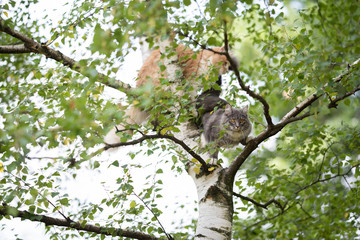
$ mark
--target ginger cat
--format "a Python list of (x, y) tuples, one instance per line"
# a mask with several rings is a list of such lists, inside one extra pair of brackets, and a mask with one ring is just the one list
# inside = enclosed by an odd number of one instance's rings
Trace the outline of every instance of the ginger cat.
[[(199, 76), (208, 72), (211, 66), (215, 67), (219, 75), (226, 74), (229, 70), (230, 64), (227, 60), (226, 55), (217, 54), (211, 51), (207, 50), (201, 50), (197, 55), (196, 59), (191, 58), (194, 54), (193, 50), (183, 45), (179, 45), (176, 49), (177, 55), (180, 62), (180, 65), (183, 71), (183, 76), (188, 80), (192, 80)], [(149, 77), (152, 78), (152, 83), (156, 86), (160, 86), (159, 78), (165, 75), (161, 73), (158, 64), (160, 60), (161, 54), (159, 49), (153, 51), (144, 63), (139, 72), (138, 78), (136, 86), (137, 87), (141, 86), (149, 81)], [(217, 52), (225, 52), (224, 47), (216, 47), (211, 49)]]
[[(194, 89), (190, 94), (191, 99), (195, 102), (195, 98), (198, 91), (202, 89), (201, 82), (195, 82), (196, 78), (204, 74), (215, 74), (211, 69), (215, 69), (215, 73), (220, 76), (231, 70), (230, 64), (225, 55), (215, 53), (209, 50), (201, 50), (197, 53), (196, 58), (193, 59), (194, 51), (183, 45), (178, 45), (176, 51), (180, 66), (182, 69), (183, 76), (186, 81), (192, 81), (192, 85)], [(136, 84), (137, 88), (146, 84), (151, 81), (154, 87), (155, 88), (160, 86), (160, 78), (166, 77), (166, 72), (160, 72), (159, 62), (161, 61), (161, 53), (159, 49), (153, 51), (145, 61), (139, 72)], [(142, 124), (147, 119), (149, 115), (147, 112), (133, 106), (131, 106), (126, 113), (126, 123), (131, 124)], [(116, 136), (116, 132), (125, 128), (121, 126), (118, 126), (111, 130), (105, 137), (105, 142), (111, 144), (119, 142), (119, 137)], [(225, 52), (225, 47), (215, 47), (211, 49), (217, 52)], [(237, 65), (237, 60), (232, 57), (232, 58)]]

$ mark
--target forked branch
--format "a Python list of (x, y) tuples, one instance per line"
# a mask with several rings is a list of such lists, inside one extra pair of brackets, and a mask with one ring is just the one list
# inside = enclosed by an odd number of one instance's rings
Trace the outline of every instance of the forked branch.
[(237, 193), (233, 192), (233, 195), (238, 197), (242, 199), (243, 200), (250, 202), (259, 207), (266, 209), (269, 205), (274, 204), (278, 207), (283, 211), (285, 210), (286, 204), (283, 205), (278, 201), (274, 199), (272, 199), (263, 204), (258, 202), (253, 199), (242, 195)]

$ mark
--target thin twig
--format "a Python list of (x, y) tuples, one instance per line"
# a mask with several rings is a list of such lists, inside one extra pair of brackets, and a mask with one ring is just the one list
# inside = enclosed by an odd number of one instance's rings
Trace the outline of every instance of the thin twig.
[(354, 94), (358, 91), (360, 91), (360, 85), (358, 86), (354, 89), (351, 91), (344, 94), (343, 95), (336, 98), (332, 100), (330, 97), (330, 103), (328, 104), (328, 108), (335, 108), (339, 105), (336, 103)]
[(200, 13), (207, 23), (208, 23), (208, 19), (207, 21), (206, 17), (202, 11), (200, 6), (197, 0), (195, 0), (196, 3), (199, 11)]
[(270, 221), (284, 214), (290, 209), (296, 205), (297, 204), (292, 204), (294, 205), (290, 205), (281, 212), (277, 214), (274, 216), (270, 217), (266, 217), (266, 218), (255, 223), (244, 228), (246, 229), (246, 230), (253, 227), (258, 225), (264, 222)]
[(303, 205), (299, 202), (296, 203), (300, 206), (300, 209), (310, 218), (314, 219), (314, 217), (309, 214), (303, 207)]
[(343, 176), (344, 181), (346, 182), (350, 190), (352, 190), (352, 188), (346, 177), (347, 176)]
[(360, 58), (359, 58), (356, 60), (351, 64), (348, 64), (347, 69), (347, 71), (345, 73), (341, 74), (338, 76), (332, 79), (335, 82), (339, 82), (345, 77), (351, 73), (351, 71), (357, 68), (359, 63), (360, 63)]
[(347, 176), (352, 170), (352, 169), (356, 168), (360, 166), (360, 163), (352, 165), (352, 167), (347, 171), (345, 173), (333, 175), (333, 176), (321, 179), (319, 179), (303, 187), (302, 187), (296, 191), (295, 191), (294, 195), (296, 195), (302, 191), (303, 191), (318, 183), (325, 182), (334, 179), (334, 178)]
[[(81, 19), (81, 18), (74, 22), (69, 24), (66, 28), (65, 30), (60, 33), (57, 33), (57, 35), (53, 40), (49, 41), (44, 45), (49, 46), (53, 43), (53, 42), (57, 40), (61, 34), (65, 33), (72, 25), (74, 29), (80, 22), (81, 22), (92, 16), (96, 13), (96, 9), (95, 8), (94, 12), (85, 17)], [(99, 8), (102, 9), (104, 8)]]
[(173, 240), (173, 237), (169, 234), (168, 234), (163, 226), (159, 220), (156, 215), (153, 211), (145, 202), (142, 198), (140, 198), (133, 190), (132, 194), (133, 192), (133, 196), (134, 194), (144, 205), (153, 215), (159, 224), (167, 238), (170, 240)]
[(203, 160), (201, 156), (194, 152), (189, 146), (179, 139), (174, 136), (170, 135), (166, 135), (159, 133), (151, 135), (144, 135), (138, 139), (131, 141), (112, 144), (106, 144), (103, 150), (107, 150), (111, 148), (117, 148), (117, 147), (133, 145), (138, 144), (146, 140), (151, 139), (168, 139), (174, 142), (179, 145), (187, 152), (198, 161), (200, 162), (203, 167), (204, 165), (205, 169), (207, 169), (207, 165), (205, 161), (206, 160)]
[[(57, 208), (50, 200), (45, 197), (42, 193), (38, 191), (39, 195), (45, 199), (46, 199), (47, 202), (55, 208), (53, 209), (57, 209), (56, 211), (67, 221), (69, 222), (73, 222), (72, 220), (59, 210)], [(6, 170), (3, 171), (10, 175), (21, 181), (26, 186), (30, 189), (34, 189), (37, 190), (34, 187), (24, 181), (24, 180), (17, 176)]]
[(237, 193), (233, 192), (233, 195), (238, 197), (242, 199), (250, 202), (257, 206), (262, 208), (267, 209), (268, 206), (273, 203), (277, 205), (283, 212), (285, 208), (278, 200), (272, 199), (267, 202), (263, 204), (260, 203), (251, 198), (247, 197)]
[(336, 143), (339, 143), (337, 142), (332, 142), (325, 150), (325, 151), (323, 155), (322, 161), (320, 165), (318, 173), (318, 177), (317, 180), (321, 180), (320, 179), (322, 175), (322, 168), (324, 164), (326, 156), (331, 147)]

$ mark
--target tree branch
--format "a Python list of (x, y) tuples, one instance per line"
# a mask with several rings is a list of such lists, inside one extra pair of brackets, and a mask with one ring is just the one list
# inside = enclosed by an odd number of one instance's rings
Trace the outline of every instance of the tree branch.
[[(324, 94), (325, 93), (314, 93), (311, 95), (303, 101), (296, 106), (281, 119), (281, 123), (282, 122), (294, 117), (300, 113), (306, 108), (309, 106)], [(352, 64), (348, 65), (348, 72), (340, 75), (332, 79), (333, 81), (338, 82), (345, 76), (350, 74), (350, 69), (352, 70), (357, 68), (360, 62), (360, 58), (355, 61)], [(360, 86), (359, 86), (352, 91), (347, 93), (342, 96), (337, 98), (334, 101), (333, 99), (329, 105), (329, 108), (336, 106), (336, 102), (340, 101), (360, 90)]]
[(233, 192), (233, 195), (238, 197), (246, 201), (248, 201), (259, 207), (266, 209), (267, 209), (268, 206), (273, 203), (277, 205), (283, 212), (285, 208), (285, 204), (284, 207), (281, 203), (274, 199), (269, 200), (269, 201), (264, 204), (259, 203), (255, 201), (256, 200), (250, 198), (237, 193)]
[[(8, 52), (12, 49), (8, 46), (4, 46), (0, 47), (0, 53), (33, 53), (45, 55), (48, 58), (50, 58), (84, 75), (84, 76), (91, 77), (91, 75), (86, 71), (88, 67), (83, 67), (77, 62), (73, 59), (56, 50), (38, 42), (31, 38), (19, 32), (18, 32), (3, 24), (3, 21), (0, 17), (0, 31), (8, 34), (20, 40), (25, 44), (20, 47), (12, 47), (13, 52)], [(108, 78), (108, 77), (100, 73), (96, 72), (98, 81), (102, 83), (107, 86), (117, 89), (124, 92), (131, 90), (131, 86), (128, 84)]]
[[(360, 163), (356, 164), (354, 164), (349, 170), (342, 174), (337, 174), (333, 176), (327, 178), (321, 179), (319, 179), (305, 186), (300, 188), (296, 191), (294, 193), (294, 199), (300, 192), (305, 190), (313, 186), (318, 183), (329, 181), (335, 178), (340, 177), (344, 177), (349, 174), (352, 170), (354, 168), (356, 168), (360, 166)], [(301, 204), (297, 201), (295, 201), (297, 202), (291, 205), (289, 205), (286, 209), (286, 203), (283, 207), (282, 212), (279, 213), (272, 217), (266, 218), (255, 223), (245, 228), (248, 229), (264, 222), (270, 221), (278, 217), (283, 214), (291, 208), (297, 204), (301, 207), (304, 213), (308, 216), (314, 218), (303, 209)], [(253, 203), (256, 205), (259, 203)]]
[[(291, 208), (297, 204), (301, 206), (300, 207), (306, 215), (312, 218), (313, 217), (309, 214), (303, 209), (301, 204), (298, 201), (294, 204), (293, 204), (286, 208), (282, 209), (281, 208), (282, 212), (279, 213), (272, 217), (268, 217), (255, 223), (251, 225), (246, 227), (246, 229), (256, 226), (264, 222), (270, 221), (280, 216), (286, 212)], [(340, 176), (344, 176), (348, 174), (349, 172), (345, 173), (347, 174), (337, 175), (324, 179), (318, 180), (310, 184), (305, 186), (294, 193), (296, 195), (300, 192), (309, 188), (317, 183), (328, 181), (332, 179)], [(352, 167), (351, 169), (348, 171), (351, 171)]]
[(345, 77), (349, 75), (352, 71), (353, 70), (357, 68), (360, 62), (360, 58), (359, 58), (352, 63), (353, 64), (348, 64), (347, 68), (347, 72), (344, 73), (332, 79), (335, 82), (339, 82)]
[(132, 141), (113, 144), (106, 144), (103, 150), (107, 150), (111, 148), (117, 148), (117, 147), (133, 145), (138, 144), (146, 140), (151, 139), (166, 139), (170, 140), (179, 145), (187, 152), (199, 162), (207, 169), (207, 165), (204, 159), (199, 155), (192, 150), (189, 146), (179, 139), (174, 136), (161, 134), (162, 133), (156, 133), (158, 134), (148, 135), (144, 135), (138, 139)]
[[(89, 14), (89, 15), (87, 16), (86, 17), (84, 13), (84, 18), (80, 18), (77, 20), (69, 24), (63, 32), (59, 33), (57, 33), (56, 37), (50, 41), (50, 39), (46, 44), (46, 46), (49, 46), (58, 39), (58, 37), (69, 29), (71, 25), (74, 28), (81, 22), (92, 16), (96, 13), (96, 7), (94, 11), (94, 12)], [(87, 12), (88, 14), (92, 9)], [(102, 9), (104, 8), (100, 8), (98, 9)]]
[(126, 237), (134, 239), (145, 240), (154, 240), (161, 239), (141, 232), (132, 231), (118, 228), (108, 227), (102, 227), (98, 225), (88, 224), (84, 224), (79, 222), (69, 221), (62, 219), (50, 217), (43, 215), (36, 214), (25, 211), (18, 210), (17, 208), (9, 206), (5, 204), (6, 205), (0, 206), (0, 215), (5, 216), (12, 216), (12, 217), (24, 219), (37, 222), (41, 222), (48, 226), (55, 226), (66, 227), (80, 231), (84, 231), (89, 232), (111, 236), (115, 236)]
[(264, 115), (268, 125), (268, 128), (272, 128), (273, 124), (269, 110), (270, 109), (269, 105), (265, 99), (259, 94), (258, 94), (251, 90), (249, 86), (246, 86), (241, 77), (238, 69), (237, 68), (236, 64), (232, 58), (231, 57), (229, 53), (228, 39), (227, 28), (226, 22), (224, 20), (224, 37), (225, 51), (225, 55), (231, 66), (234, 72), (240, 86), (242, 90), (243, 90), (249, 95), (253, 98), (256, 99), (262, 103)]
[(228, 174), (231, 180), (233, 180), (238, 170), (245, 161), (250, 154), (265, 140), (276, 134), (281, 131), (284, 127), (290, 123), (301, 120), (312, 115), (311, 114), (310, 112), (309, 112), (302, 115), (296, 117), (288, 118), (285, 119), (281, 121), (272, 127), (267, 129), (251, 140), (249, 141), (243, 150), (238, 156), (230, 165), (227, 170), (227, 174)]
[(245, 161), (250, 154), (265, 140), (276, 134), (281, 131), (284, 127), (290, 123), (301, 120), (312, 115), (310, 112), (309, 112), (302, 115), (296, 117), (288, 118), (285, 119), (274, 125), (270, 128), (268, 128), (257, 136), (249, 141), (242, 151), (238, 156), (230, 165), (227, 170), (227, 174), (232, 182), (238, 170)]
[[(67, 221), (71, 221), (71, 219), (69, 217), (65, 216), (65, 214), (58, 209), (56, 207), (51, 201), (47, 198), (39, 191), (38, 190), (39, 195), (43, 197), (54, 209), (57, 209), (56, 211)], [(10, 172), (9, 172), (6, 170), (4, 170), (6, 173), (14, 177), (20, 181), (26, 186), (30, 189), (30, 188), (35, 189), (35, 188), (30, 185), (31, 184), (26, 183), (23, 179), (16, 176)]]
[(258, 225), (264, 222), (270, 221), (284, 214), (291, 208), (295, 206), (297, 204), (292, 204), (294, 205), (291, 205), (286, 208), (282, 211), (274, 216), (270, 217), (266, 217), (266, 218), (255, 223), (249, 226), (245, 227), (246, 230), (253, 227)]
[(30, 49), (29, 49), (23, 45), (7, 45), (3, 46), (0, 46), (0, 53), (3, 54), (18, 54), (29, 53), (34, 52)]
[(344, 94), (344, 95), (338, 97), (333, 100), (330, 99), (330, 104), (329, 102), (328, 108), (335, 108), (339, 105), (336, 103), (354, 94), (358, 91), (360, 90), (360, 86), (359, 86), (357, 87), (353, 90)]
[(280, 122), (284, 122), (287, 121), (292, 118), (296, 116), (300, 113), (306, 108), (309, 106), (324, 94), (318, 94), (314, 93), (303, 101), (297, 105), (291, 110), (282, 118)]
[(320, 178), (307, 185), (303, 187), (302, 187), (296, 191), (295, 192), (294, 194), (296, 195), (302, 191), (303, 191), (318, 183), (325, 182), (338, 177), (343, 177), (347, 175), (351, 172), (353, 168), (356, 168), (360, 166), (360, 163), (352, 165), (352, 166), (349, 170), (342, 174), (339, 173), (330, 177), (321, 179)]
[(276, 127), (283, 127), (290, 123), (304, 119), (315, 114), (308, 112), (306, 113), (305, 113), (301, 115), (287, 119), (278, 123), (277, 125), (276, 123)]
[(169, 234), (168, 234), (163, 226), (156, 215), (153, 211), (145, 202), (142, 198), (140, 198), (133, 190), (133, 193), (145, 206), (153, 215), (159, 224), (167, 238), (169, 239), (167, 240), (173, 240), (174, 238)]

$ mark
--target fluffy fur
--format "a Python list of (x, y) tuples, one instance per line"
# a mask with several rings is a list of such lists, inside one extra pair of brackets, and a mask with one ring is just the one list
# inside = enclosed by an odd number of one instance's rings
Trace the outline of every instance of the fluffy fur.
[[(196, 78), (204, 74), (206, 78), (208, 74), (214, 74), (214, 72), (209, 70), (214, 69), (215, 73), (219, 76), (226, 73), (231, 69), (230, 64), (225, 55), (218, 54), (208, 50), (201, 50), (196, 54), (196, 58), (192, 58), (195, 54), (193, 50), (183, 45), (179, 45), (176, 49), (177, 56), (179, 60), (180, 67), (182, 68), (184, 78), (188, 84), (190, 82), (194, 89), (190, 94), (191, 99), (195, 102), (196, 93), (202, 88), (201, 81), (196, 81)], [(149, 83), (155, 88), (160, 86), (160, 78), (166, 77), (166, 73), (160, 71), (159, 63), (161, 60), (161, 53), (159, 49), (153, 51), (145, 61), (139, 72), (136, 84), (137, 88)], [(147, 112), (137, 107), (131, 106), (126, 113), (126, 123), (131, 124), (142, 124), (150, 116)], [(119, 142), (119, 138), (116, 135), (116, 128), (114, 128), (106, 135), (105, 140), (106, 143), (114, 143)], [(219, 52), (225, 52), (224, 47), (216, 47), (211, 50)], [(123, 129), (123, 126), (118, 126), (117, 129)], [(236, 64), (237, 64), (236, 58), (233, 58)]]
[[(191, 84), (194, 89), (189, 93), (192, 100), (195, 101), (196, 93), (202, 88), (201, 81), (195, 81), (198, 76), (210, 74), (208, 73), (214, 74), (214, 72), (209, 69), (215, 69), (215, 73), (219, 76), (226, 73), (230, 70), (230, 64), (225, 55), (217, 54), (208, 50), (200, 50), (195, 59), (193, 57), (195, 53), (189, 48), (183, 45), (179, 45), (176, 50), (177, 56), (181, 67), (183, 71), (183, 75), (186, 82)], [(159, 49), (158, 50), (154, 50), (146, 60), (139, 72), (136, 86), (139, 87), (151, 82), (154, 87), (155, 88), (160, 86), (160, 78), (166, 77), (166, 72), (160, 72), (159, 63), (161, 60), (161, 53)], [(140, 124), (144, 122), (148, 116), (148, 115), (140, 109), (132, 107), (135, 109), (131, 110), (130, 119), (136, 119), (135, 124)], [(216, 47), (212, 50), (219, 52), (223, 52), (225, 51), (224, 47)], [(136, 117), (141, 114), (142, 118)]]
[[(206, 113), (202, 118), (204, 129), (201, 139), (203, 147), (207, 145), (211, 142), (214, 142), (216, 148), (221, 147), (231, 147), (240, 143), (245, 145), (249, 134), (250, 134), (252, 127), (247, 114), (248, 110), (248, 106), (244, 107), (240, 109), (232, 108), (229, 104), (223, 109), (219, 109), (212, 113)], [(218, 150), (211, 154), (211, 158), (217, 159), (218, 155)]]
[(196, 100), (196, 105), (197, 113), (196, 124), (198, 128), (202, 127), (202, 122), (201, 120), (203, 115), (211, 112), (218, 109), (223, 108), (229, 103), (225, 100), (221, 98), (220, 99), (221, 90), (220, 86), (222, 85), (222, 76), (220, 76), (219, 75), (217, 83), (216, 81), (217, 87), (212, 87), (201, 94), (200, 94)]
[[(177, 54), (183, 73), (184, 78), (188, 81), (191, 81), (202, 74), (208, 73), (211, 66), (215, 68), (219, 75), (225, 74), (229, 71), (230, 65), (225, 55), (217, 54), (211, 51), (207, 50), (200, 50), (195, 59), (191, 58), (196, 54), (189, 48), (183, 45), (179, 45), (176, 49)], [(152, 84), (156, 87), (161, 85), (159, 79), (166, 76), (165, 72), (161, 72), (158, 64), (160, 62), (161, 54), (159, 49), (153, 51), (144, 63), (139, 72), (136, 86), (138, 87), (143, 85), (147, 83), (148, 81), (152, 81)], [(219, 52), (225, 52), (224, 47), (216, 47), (212, 50)]]

